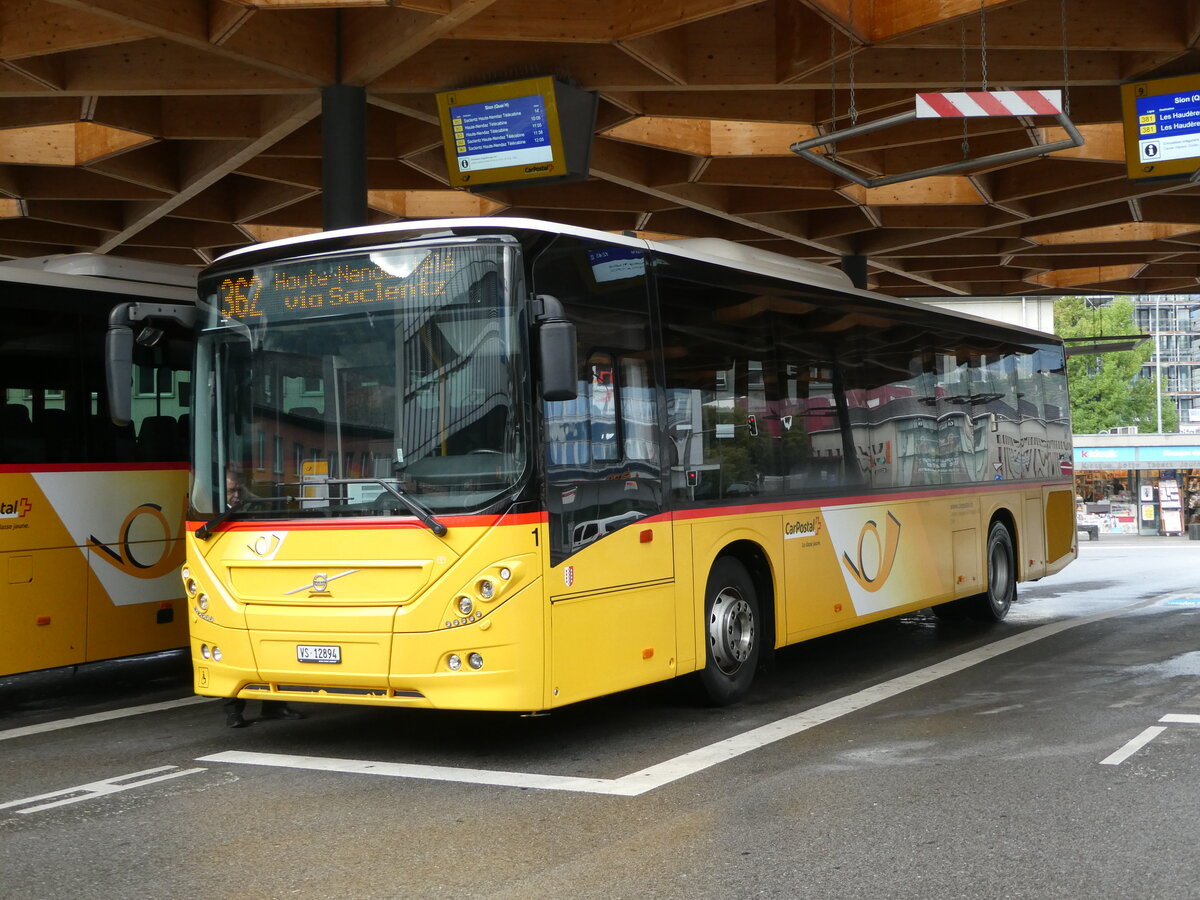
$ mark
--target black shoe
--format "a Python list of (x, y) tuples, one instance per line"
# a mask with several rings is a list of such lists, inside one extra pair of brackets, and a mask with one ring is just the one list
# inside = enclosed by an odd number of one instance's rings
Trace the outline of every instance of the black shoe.
[(229, 711), (226, 716), (226, 726), (232, 728), (241, 728), (246, 727), (252, 723), (245, 720), (240, 711)]
[(280, 704), (277, 706), (265, 707), (262, 712), (261, 718), (265, 720), (296, 720), (305, 719), (307, 715), (295, 710), (284, 704)]

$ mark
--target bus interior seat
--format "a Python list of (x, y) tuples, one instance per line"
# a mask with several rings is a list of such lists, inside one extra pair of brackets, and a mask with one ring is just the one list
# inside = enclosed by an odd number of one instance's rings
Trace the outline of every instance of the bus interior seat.
[(82, 458), (82, 449), (78, 444), (79, 437), (74, 418), (66, 409), (48, 408), (37, 411), (33, 421), (33, 430), (36, 438), (42, 442), (47, 462), (63, 462)]
[(42, 451), (41, 444), (35, 437), (28, 408), (18, 403), (9, 403), (4, 405), (0, 418), (0, 460), (7, 462), (39, 462)]
[(178, 434), (177, 423), (174, 417), (167, 415), (146, 416), (137, 432), (137, 458), (142, 461), (158, 461), (179, 460), (185, 458), (178, 444)]
[(119, 426), (105, 415), (91, 417), (88, 424), (89, 460), (96, 462), (127, 461), (134, 457), (136, 448), (136, 438), (132, 424)]

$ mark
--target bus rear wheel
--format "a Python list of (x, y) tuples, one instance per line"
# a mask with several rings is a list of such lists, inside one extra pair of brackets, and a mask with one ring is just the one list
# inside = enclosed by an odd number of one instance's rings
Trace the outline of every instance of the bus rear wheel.
[(1002, 522), (992, 522), (987, 541), (987, 591), (971, 598), (966, 610), (968, 615), (976, 621), (997, 622), (1005, 619), (1015, 598), (1017, 578), (1016, 560), (1012, 538), (1008, 529)]
[(714, 705), (727, 705), (743, 699), (749, 691), (760, 656), (761, 623), (757, 595), (753, 582), (742, 563), (730, 556), (716, 560), (709, 575), (706, 588), (705, 611), (706, 663), (699, 678), (707, 699)]

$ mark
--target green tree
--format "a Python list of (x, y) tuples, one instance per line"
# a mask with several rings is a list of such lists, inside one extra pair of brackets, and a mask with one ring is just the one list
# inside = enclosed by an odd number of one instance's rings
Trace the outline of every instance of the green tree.
[[(1155, 380), (1139, 377), (1142, 366), (1153, 357), (1154, 349), (1153, 340), (1149, 340), (1130, 350), (1095, 354), (1080, 353), (1067, 359), (1073, 431), (1078, 434), (1092, 434), (1122, 426), (1137, 426), (1139, 432), (1156, 432), (1158, 427)], [(1121, 298), (1103, 304), (1090, 298), (1073, 296), (1059, 298), (1055, 303), (1054, 319), (1057, 334), (1063, 338), (1112, 337), (1137, 333), (1132, 300)], [(1178, 414), (1174, 403), (1164, 395), (1162, 406), (1163, 431), (1170, 432), (1178, 429)]]

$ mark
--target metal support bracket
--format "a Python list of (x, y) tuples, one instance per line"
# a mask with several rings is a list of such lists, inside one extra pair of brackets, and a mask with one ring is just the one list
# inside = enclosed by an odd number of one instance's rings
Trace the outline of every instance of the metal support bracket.
[(832, 146), (841, 141), (907, 123), (923, 117), (916, 109), (795, 143), (790, 146), (791, 151), (838, 176), (866, 188), (873, 188), (938, 175), (945, 175), (997, 164), (1009, 163), (1083, 145), (1085, 139), (1066, 113), (1060, 112), (1053, 117), (1068, 134), (1068, 139), (1044, 144), (1036, 144), (1029, 147), (893, 175), (868, 178), (846, 167), (830, 156), (812, 152), (811, 148), (825, 145)]

